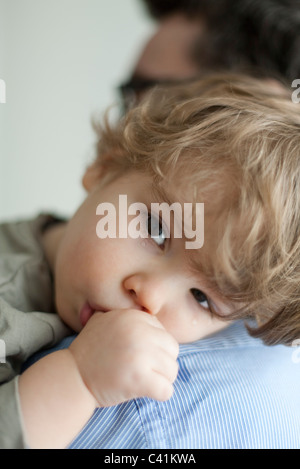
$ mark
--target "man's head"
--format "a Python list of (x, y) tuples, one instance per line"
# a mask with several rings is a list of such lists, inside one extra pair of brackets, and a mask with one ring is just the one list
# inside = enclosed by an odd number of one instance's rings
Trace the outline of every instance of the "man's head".
[(101, 177), (109, 183), (122, 175), (133, 171), (137, 174), (150, 176), (159, 193), (167, 193), (171, 201), (205, 203), (205, 238), (203, 248), (186, 254), (195, 270), (201, 272), (215, 291), (231, 306), (231, 313), (227, 318), (255, 317), (261, 326), (255, 333), (269, 343), (288, 343), (299, 336), (300, 254), (299, 228), (300, 224), (300, 118), (298, 105), (292, 103), (290, 96), (285, 89), (275, 91), (260, 80), (232, 75), (218, 75), (184, 86), (154, 90), (142, 104), (131, 110), (115, 129), (99, 130), (98, 159), (87, 172), (85, 181), (94, 179), (94, 183)]
[(294, 79), (300, 78), (300, 0), (167, 0), (163, 2), (159, 0), (143, 0), (152, 16), (159, 21), (157, 30), (143, 49), (132, 74), (132, 81), (122, 89), (128, 96), (132, 89), (137, 89), (137, 97), (150, 86), (157, 82), (165, 81), (169, 82), (196, 77), (207, 71), (241, 71), (261, 77), (287, 81), (289, 86)]
[[(192, 22), (198, 18), (202, 26), (199, 30), (199, 40), (194, 49), (194, 59), (200, 68), (203, 63), (214, 69), (219, 68), (228, 69), (245, 67), (250, 69), (253, 67), (266, 76), (281, 76), (291, 81), (300, 76), (300, 0), (213, 0), (169, 0), (162, 2), (158, 0), (143, 0), (154, 17), (160, 20), (164, 20), (171, 15), (180, 14)], [(203, 22), (206, 29), (203, 35)]]

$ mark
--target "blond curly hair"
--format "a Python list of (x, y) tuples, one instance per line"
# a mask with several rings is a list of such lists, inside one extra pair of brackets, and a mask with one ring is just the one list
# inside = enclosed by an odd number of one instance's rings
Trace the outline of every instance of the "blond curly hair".
[(95, 125), (99, 136), (96, 161), (109, 179), (132, 169), (152, 174), (157, 184), (169, 183), (173, 180), (182, 193), (192, 191), (194, 201), (205, 202), (205, 242), (201, 252), (192, 254), (194, 267), (200, 269), (219, 292), (234, 305), (228, 319), (256, 318), (256, 327), (248, 327), (250, 334), (260, 338), (267, 344), (289, 344), (300, 335), (300, 106), (292, 102), (289, 90), (246, 76), (230, 74), (219, 74), (206, 77), (186, 85), (154, 89), (139, 106), (133, 109), (116, 125), (110, 125), (107, 120), (104, 125)]

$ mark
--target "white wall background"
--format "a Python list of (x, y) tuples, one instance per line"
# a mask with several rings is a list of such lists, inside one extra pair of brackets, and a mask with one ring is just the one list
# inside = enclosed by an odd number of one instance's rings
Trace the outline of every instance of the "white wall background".
[(0, 77), (6, 81), (6, 104), (0, 104), (0, 220), (34, 216), (41, 211), (50, 211), (67, 216), (71, 215), (83, 199), (84, 193), (81, 187), (81, 175), (93, 155), (95, 139), (90, 122), (95, 113), (102, 115), (107, 106), (119, 98), (115, 87), (129, 75), (138, 54), (154, 27), (144, 10), (140, 0), (0, 0)]

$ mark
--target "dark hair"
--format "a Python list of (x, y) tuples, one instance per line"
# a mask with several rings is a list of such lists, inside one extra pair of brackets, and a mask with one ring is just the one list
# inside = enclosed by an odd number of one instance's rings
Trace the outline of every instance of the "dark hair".
[(260, 75), (278, 78), (282, 77), (290, 82), (296, 78), (300, 78), (300, 0), (147, 0), (143, 0), (152, 16), (157, 19), (179, 12), (190, 18), (203, 17), (207, 26), (207, 33), (204, 38), (200, 38), (194, 49), (194, 59), (201, 67), (206, 66), (214, 70), (219, 69), (251, 71), (256, 71)]

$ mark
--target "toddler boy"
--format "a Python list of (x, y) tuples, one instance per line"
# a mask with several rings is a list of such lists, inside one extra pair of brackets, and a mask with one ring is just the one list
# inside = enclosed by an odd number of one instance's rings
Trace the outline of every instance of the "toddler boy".
[[(300, 335), (299, 306), (299, 265), (300, 121), (299, 110), (284, 90), (274, 92), (258, 81), (244, 77), (226, 75), (205, 78), (187, 86), (154, 91), (141, 105), (134, 109), (113, 129), (109, 124), (99, 130), (97, 157), (82, 179), (88, 195), (71, 220), (64, 222), (53, 217), (43, 216), (29, 223), (7, 224), (1, 226), (1, 248), (3, 255), (0, 314), (0, 336), (7, 346), (7, 362), (1, 365), (1, 443), (3, 447), (65, 447), (84, 425), (96, 407), (108, 407), (143, 396), (162, 401), (171, 398), (178, 369), (177, 358), (180, 344), (192, 343), (220, 331), (237, 319), (252, 319), (257, 323), (248, 328), (252, 335), (263, 339), (266, 344), (289, 344)], [(198, 204), (204, 204), (204, 243), (202, 249), (186, 249), (186, 242), (190, 235), (183, 225), (182, 236), (175, 236), (176, 227), (197, 217)], [(21, 363), (34, 351), (54, 343), (69, 332), (65, 325), (79, 334), (68, 348), (51, 353), (30, 367), (19, 377)], [(118, 224), (119, 197), (126, 195), (129, 205), (149, 208), (138, 212), (139, 237), (131, 236), (128, 229)], [(188, 203), (194, 207), (188, 217), (178, 218), (178, 211), (171, 212), (170, 221), (151, 209), (153, 203), (178, 204), (183, 215)], [(116, 238), (105, 232), (105, 207), (115, 207)], [(128, 223), (135, 223), (134, 212), (129, 212)], [(54, 310), (59, 314), (46, 314)]]

